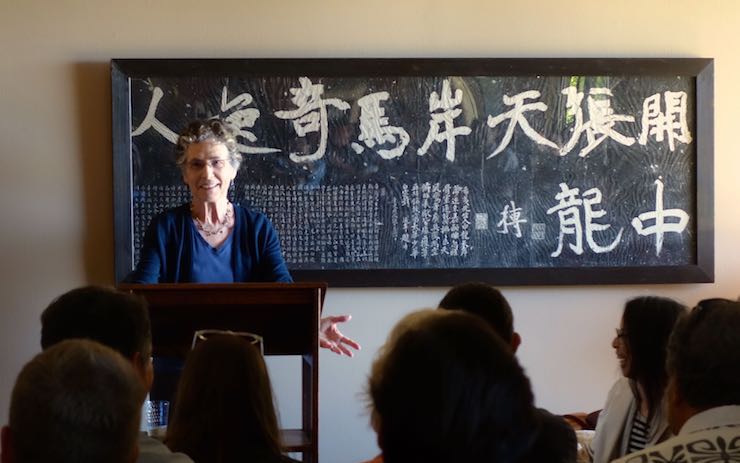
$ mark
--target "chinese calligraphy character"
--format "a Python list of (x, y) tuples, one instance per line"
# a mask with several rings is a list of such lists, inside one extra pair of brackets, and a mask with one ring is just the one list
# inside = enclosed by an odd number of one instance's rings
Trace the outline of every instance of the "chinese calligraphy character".
[(692, 140), (687, 121), (687, 92), (674, 92), (664, 91), (665, 112), (661, 112), (660, 94), (657, 93), (645, 99), (643, 105), (642, 130), (639, 140), (640, 145), (645, 145), (649, 135), (654, 135), (656, 142), (661, 142), (667, 137), (670, 150), (675, 151), (675, 139), (688, 145)]
[(582, 231), (579, 206), (583, 205), (583, 200), (578, 197), (580, 190), (577, 188), (571, 189), (564, 183), (560, 183), (560, 192), (556, 194), (555, 199), (559, 201), (559, 204), (547, 210), (548, 216), (557, 210), (559, 219), (560, 226), (558, 247), (556, 251), (551, 254), (552, 258), (560, 255), (562, 251), (564, 239), (566, 235), (573, 235), (576, 241), (576, 244), (568, 243), (572, 251), (579, 255), (583, 254)]
[[(579, 255), (583, 254), (583, 235), (585, 230), (586, 241), (590, 249), (596, 253), (608, 252), (614, 249), (621, 240), (623, 229), (619, 231), (612, 243), (606, 246), (599, 245), (594, 238), (594, 233), (607, 230), (612, 225), (596, 223), (593, 221), (602, 217), (607, 213), (603, 210), (594, 210), (594, 206), (600, 203), (602, 199), (602, 194), (598, 188), (592, 188), (588, 190), (579, 198), (579, 188), (569, 188), (567, 184), (560, 183), (560, 192), (556, 194), (555, 199), (559, 201), (557, 205), (547, 210), (547, 215), (558, 212), (560, 227), (558, 247), (550, 256), (557, 257), (561, 254), (566, 235), (572, 235), (576, 242), (567, 244), (575, 254)], [(583, 207), (584, 215), (584, 225), (581, 224), (579, 205)]]
[(309, 78), (302, 76), (299, 80), (301, 88), (290, 88), (291, 100), (298, 108), (290, 111), (276, 111), (275, 116), (282, 119), (292, 120), (294, 128), (299, 137), (303, 137), (308, 133), (319, 132), (319, 145), (316, 151), (310, 154), (296, 153), (290, 153), (290, 159), (298, 163), (314, 161), (322, 158), (325, 153), (328, 135), (327, 105), (331, 105), (340, 110), (346, 110), (350, 108), (349, 104), (337, 98), (323, 99), (324, 86), (320, 84), (313, 84)]
[(598, 219), (606, 215), (606, 210), (594, 210), (593, 206), (600, 204), (602, 199), (602, 192), (597, 188), (592, 188), (583, 193), (584, 218), (586, 230), (586, 236), (587, 242), (591, 250), (596, 253), (604, 253), (612, 250), (619, 244), (623, 232), (623, 228), (620, 229), (612, 243), (606, 246), (601, 246), (597, 244), (593, 236), (594, 232), (599, 231), (604, 231), (610, 228), (611, 224), (602, 224), (594, 223), (594, 219)]
[(534, 110), (543, 112), (547, 110), (547, 106), (544, 102), (524, 103), (528, 99), (536, 99), (541, 96), (540, 92), (536, 90), (530, 90), (518, 94), (511, 97), (507, 95), (502, 96), (505, 105), (515, 107), (507, 112), (493, 117), (489, 115), (488, 122), (489, 127), (493, 128), (509, 118), (509, 124), (501, 142), (494, 152), (488, 156), (488, 160), (504, 150), (510, 142), (513, 136), (514, 130), (518, 124), (524, 133), (532, 140), (539, 144), (548, 146), (557, 149), (558, 146), (535, 131), (524, 116), (525, 112)]
[(517, 238), (521, 238), (522, 234), (520, 224), (528, 222), (526, 220), (520, 218), (522, 209), (521, 208), (517, 208), (514, 201), (510, 201), (510, 204), (505, 205), (503, 210), (500, 214), (502, 219), (497, 224), (497, 226), (502, 228), (496, 232), (503, 234), (509, 234), (509, 227), (513, 228), (514, 233)]
[[(397, 145), (390, 149), (384, 149), (378, 148), (377, 152), (384, 159), (392, 159), (401, 156), (409, 142), (410, 138), (406, 130), (401, 127), (390, 126), (384, 110), (379, 103), (386, 100), (390, 97), (388, 92), (377, 92), (362, 97), (357, 102), (361, 109), (360, 120), (360, 134), (358, 138), (361, 141), (369, 148), (373, 148), (376, 144), (381, 145), (389, 142)], [(352, 147), (358, 154), (365, 150), (363, 147), (356, 143), (352, 143)]]
[[(236, 129), (236, 134), (241, 136), (252, 142), (257, 142), (257, 137), (250, 130), (255, 124), (260, 115), (259, 109), (247, 107), (253, 102), (253, 97), (248, 93), (243, 93), (228, 101), (228, 91), (225, 85), (222, 90), (221, 105), (221, 112), (225, 113), (233, 108), (237, 109), (223, 119)], [(266, 153), (279, 152), (280, 149), (260, 147), (252, 147), (237, 142), (237, 148), (239, 152), (247, 154)]]
[[(663, 202), (664, 183), (659, 179), (654, 182), (656, 186), (656, 191), (655, 210), (643, 213), (632, 219), (631, 223), (639, 235), (646, 236), (654, 234), (656, 238), (656, 255), (660, 255), (664, 239), (664, 234), (670, 232), (679, 233), (683, 232), (687, 225), (689, 217), (687, 213), (680, 209), (664, 209)], [(676, 222), (666, 222), (665, 219), (670, 217), (679, 220)], [(653, 225), (645, 226), (644, 221), (653, 220)]]
[(623, 145), (630, 146), (636, 142), (634, 138), (626, 136), (616, 131), (614, 127), (617, 122), (634, 122), (634, 117), (626, 115), (616, 115), (611, 107), (612, 92), (607, 88), (590, 88), (587, 100), (587, 107), (590, 120), (585, 123), (581, 104), (585, 95), (581, 92), (577, 92), (576, 86), (569, 86), (561, 91), (566, 97), (566, 105), (568, 112), (575, 115), (575, 124), (571, 138), (560, 150), (561, 156), (569, 153), (579, 141), (585, 131), (587, 139), (587, 145), (579, 153), (580, 158), (586, 156), (606, 139), (610, 138)]
[(140, 135), (150, 128), (153, 128), (165, 138), (171, 142), (176, 143), (179, 136), (156, 118), (156, 111), (159, 103), (164, 94), (162, 90), (158, 87), (154, 87), (152, 98), (147, 113), (144, 119), (141, 123), (131, 134), (132, 137)]
[[(433, 142), (440, 143), (446, 141), (447, 143), (446, 159), (453, 162), (455, 158), (455, 136), (468, 135), (472, 132), (469, 127), (465, 126), (454, 127), (454, 120), (462, 113), (462, 109), (454, 107), (461, 105), (463, 94), (462, 89), (456, 89), (454, 99), (452, 96), (449, 80), (445, 79), (443, 82), (442, 94), (441, 98), (436, 91), (432, 92), (429, 99), (429, 109), (431, 116), (429, 123), (430, 128), (422, 147), (417, 150), (417, 154), (421, 156), (425, 154)], [(440, 125), (444, 124), (444, 130), (440, 132)], [(443, 110), (440, 112), (434, 112), (439, 110)]]

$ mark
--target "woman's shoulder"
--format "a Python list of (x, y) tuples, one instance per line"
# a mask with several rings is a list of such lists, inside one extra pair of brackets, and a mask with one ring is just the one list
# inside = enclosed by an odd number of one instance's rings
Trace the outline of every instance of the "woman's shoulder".
[(622, 377), (614, 383), (608, 394), (603, 408), (599, 416), (599, 422), (603, 418), (614, 419), (616, 416), (620, 420), (626, 417), (629, 409), (635, 400), (630, 384), (629, 379)]
[(625, 377), (620, 377), (612, 386), (607, 395), (606, 403), (604, 408), (607, 409), (615, 406), (621, 408), (629, 405), (634, 400), (634, 396), (629, 379)]
[(632, 394), (632, 390), (629, 379), (625, 377), (621, 377), (613, 384), (610, 390), (609, 395), (620, 395), (626, 393)]

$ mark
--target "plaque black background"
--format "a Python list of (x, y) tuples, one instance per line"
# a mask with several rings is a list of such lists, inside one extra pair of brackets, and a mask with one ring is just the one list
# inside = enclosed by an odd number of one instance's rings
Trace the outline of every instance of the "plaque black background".
[[(116, 277), (119, 281), (131, 270), (135, 257), (134, 238), (142, 233), (148, 219), (133, 220), (138, 193), (152, 185), (182, 190), (181, 176), (173, 161), (173, 145), (153, 129), (133, 138), (130, 133), (145, 118), (154, 86), (165, 91), (155, 116), (176, 133), (190, 120), (220, 115), (221, 91), (227, 86), (229, 100), (244, 92), (251, 94), (260, 115), (251, 131), (258, 137), (250, 146), (280, 148), (278, 153), (246, 154), (231, 195), (234, 201), (274, 214), (252, 198), (241, 196), (244, 184), (266, 184), (307, 191), (322, 186), (376, 184), (380, 189), (378, 234), (380, 243), (379, 262), (288, 263), (296, 280), (324, 280), (342, 286), (448, 285), (473, 278), (499, 284), (637, 283), (707, 281), (713, 280), (712, 169), (712, 61), (699, 59), (517, 60), (473, 59), (404, 60), (116, 60), (112, 61), (116, 240)], [(688, 126), (694, 141), (690, 144), (677, 143), (674, 151), (650, 137), (647, 144), (627, 147), (607, 139), (585, 157), (577, 155), (585, 145), (586, 134), (570, 153), (562, 157), (552, 148), (536, 144), (517, 127), (506, 150), (489, 159), (501, 140), (509, 121), (491, 129), (486, 119), (510, 110), (502, 98), (532, 89), (542, 92), (538, 100), (548, 105), (547, 111), (524, 113), (534, 130), (561, 146), (569, 139), (574, 120), (566, 118), (564, 89), (578, 76), (579, 90), (586, 94), (581, 106), (587, 121), (586, 98), (591, 87), (609, 87), (613, 112), (635, 117), (635, 123), (617, 122), (615, 131), (638, 140), (642, 126), (642, 103), (646, 97), (666, 90), (688, 93)], [(394, 197), (397, 206), (402, 186), (427, 183), (467, 186), (472, 214), (487, 213), (488, 229), (478, 231), (471, 215), (469, 251), (466, 257), (438, 256), (420, 259), (401, 249), (397, 230), (390, 229)], [(611, 243), (620, 227), (624, 229), (620, 244), (612, 253), (596, 254), (584, 243), (584, 254), (576, 255), (566, 246), (559, 257), (550, 256), (557, 246), (559, 227), (557, 213), (547, 214), (562, 181), (582, 192), (597, 186), (604, 196), (597, 208), (607, 212), (597, 223), (611, 224), (611, 228), (594, 235), (600, 245)], [(318, 134), (298, 138), (291, 122), (275, 117), (274, 111), (295, 109), (289, 92), (303, 75), (325, 86), (324, 98), (339, 98), (351, 106), (343, 111), (329, 105), (328, 148), (320, 160), (299, 164), (287, 158), (290, 151), (313, 151)], [(371, 147), (358, 154), (350, 147), (359, 138), (359, 97), (378, 91), (390, 92), (389, 99), (381, 103), (392, 126), (404, 127), (411, 138), (403, 156), (385, 161)], [(416, 155), (429, 130), (429, 94), (442, 92), (443, 80), (463, 91), (462, 112), (454, 125), (471, 127), (471, 134), (456, 137), (455, 161), (446, 160), (447, 142), (433, 143), (425, 155)], [(684, 234), (667, 233), (661, 254), (656, 256), (654, 236), (639, 236), (630, 225), (631, 218), (655, 208), (655, 180), (659, 178), (665, 183), (664, 208), (683, 208), (691, 218)], [(522, 209), (522, 238), (495, 232), (502, 208), (512, 200)], [(532, 223), (544, 225), (545, 239), (531, 239)]]

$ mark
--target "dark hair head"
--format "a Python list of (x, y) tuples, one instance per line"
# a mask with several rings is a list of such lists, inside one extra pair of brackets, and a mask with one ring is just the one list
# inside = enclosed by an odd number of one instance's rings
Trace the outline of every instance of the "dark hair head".
[(172, 417), (169, 424), (166, 442), (172, 450), (186, 453), (195, 461), (222, 462), (249, 461), (262, 455), (281, 456), (281, 445), (269, 376), (263, 359), (257, 348), (241, 337), (230, 335), (217, 335), (197, 344), (188, 356), (179, 385)]
[(146, 301), (141, 297), (109, 288), (94, 286), (86, 286), (69, 291), (53, 301), (41, 315), (41, 345), (43, 350), (61, 341), (76, 338), (92, 339), (115, 350), (128, 359), (132, 359), (135, 353), (140, 353), (142, 357), (148, 359), (151, 354), (151, 328)]
[(9, 417), (10, 437), (16, 461), (26, 463), (58, 462), (63, 463), (92, 463), (103, 462), (122, 463), (131, 461), (136, 449), (141, 405), (145, 392), (130, 363), (112, 349), (91, 341), (78, 339), (61, 342), (39, 354), (25, 366), (18, 376), (12, 393)]
[(378, 425), (378, 441), (387, 463), (418, 461), (430, 462), (477, 461), (515, 462), (526, 452), (536, 432), (532, 395), (529, 381), (508, 347), (493, 330), (472, 315), (455, 311), (434, 310), (414, 313), (401, 320), (392, 333), (372, 367), (368, 388), (374, 416)]
[(454, 310), (460, 310), (474, 314), (484, 319), (504, 341), (511, 344), (513, 333), (513, 314), (508, 302), (498, 289), (484, 283), (473, 282), (458, 285), (449, 290), (439, 304), (439, 308)]
[(175, 158), (176, 164), (182, 168), (186, 160), (186, 153), (187, 149), (191, 144), (212, 141), (223, 144), (227, 149), (229, 153), (229, 161), (236, 171), (238, 170), (242, 160), (242, 155), (238, 152), (235, 131), (226, 121), (218, 118), (212, 118), (207, 120), (196, 120), (189, 123), (179, 136), (175, 148)]
[(668, 345), (668, 372), (675, 379), (675, 384), (682, 399), (692, 407), (701, 410), (726, 405), (740, 405), (740, 332), (740, 302), (723, 299), (702, 300), (688, 316), (677, 324)]
[(668, 340), (674, 326), (679, 318), (686, 313), (686, 307), (672, 299), (652, 296), (645, 296), (632, 299), (626, 303), (622, 318), (623, 329), (630, 355), (630, 370), (628, 374), (635, 389), (635, 383), (639, 383), (645, 392), (650, 412), (648, 416), (652, 417), (657, 410), (661, 403), (667, 382), (667, 375), (665, 366)]

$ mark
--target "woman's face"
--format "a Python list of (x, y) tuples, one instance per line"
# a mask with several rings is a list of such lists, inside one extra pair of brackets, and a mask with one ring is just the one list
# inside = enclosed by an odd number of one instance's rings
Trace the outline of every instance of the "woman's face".
[(612, 346), (615, 350), (623, 376), (629, 377), (631, 366), (631, 355), (627, 341), (623, 320), (617, 330), (616, 335), (612, 342)]
[(185, 152), (185, 159), (183, 167), (183, 179), (190, 189), (193, 202), (215, 202), (226, 198), (231, 181), (235, 178), (236, 171), (229, 161), (229, 153), (227, 147), (221, 143), (210, 139), (202, 142), (190, 144)]

